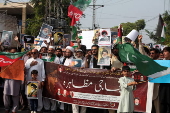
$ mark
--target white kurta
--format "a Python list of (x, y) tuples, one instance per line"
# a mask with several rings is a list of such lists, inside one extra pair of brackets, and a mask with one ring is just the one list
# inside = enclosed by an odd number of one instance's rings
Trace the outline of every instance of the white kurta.
[[(33, 70), (37, 70), (38, 72), (37, 80), (41, 82), (41, 81), (45, 81), (45, 72), (44, 65), (44, 61), (38, 58), (34, 59), (35, 58), (31, 58), (27, 60), (25, 64), (25, 67), (28, 71), (27, 70), (26, 81), (33, 79), (31, 77), (31, 71)], [(31, 66), (30, 65), (32, 61), (37, 61), (38, 62), (37, 65)]]
[(65, 62), (64, 63), (65, 66), (69, 66), (70, 65), (73, 58), (74, 57), (69, 57), (71, 58), (66, 58)]
[(133, 112), (134, 110), (134, 104), (133, 89), (134, 89), (133, 86), (128, 86), (127, 84), (134, 81), (134, 79), (127, 77), (120, 77), (118, 82), (120, 83), (120, 87), (121, 91), (120, 100), (118, 108), (118, 113), (127, 112)]
[[(39, 82), (44, 81), (45, 81), (45, 72), (44, 65), (44, 61), (38, 58), (34, 59), (35, 58), (31, 58), (27, 60), (25, 64), (25, 68), (27, 69), (26, 80), (27, 81), (31, 80), (32, 79), (31, 75), (31, 71), (33, 70), (37, 70), (38, 72), (37, 81), (41, 81)], [(42, 100), (42, 89), (39, 89), (37, 96), (38, 96), (38, 104), (37, 111), (41, 111), (43, 107)], [(37, 65), (31, 66), (30, 65), (32, 61), (37, 61), (38, 62)]]

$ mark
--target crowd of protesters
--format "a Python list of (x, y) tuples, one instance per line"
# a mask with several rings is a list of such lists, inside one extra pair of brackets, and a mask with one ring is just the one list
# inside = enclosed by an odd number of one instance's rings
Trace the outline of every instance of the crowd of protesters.
[[(114, 71), (121, 69), (124, 65), (128, 65), (128, 63), (122, 62), (119, 56), (119, 51), (115, 46), (111, 50), (112, 54), (110, 56), (110, 66), (101, 66), (97, 65), (99, 48), (98, 45), (93, 45), (90, 50), (87, 50), (85, 45), (81, 45), (81, 40), (77, 38), (78, 47), (74, 48), (70, 46), (63, 48), (57, 48), (52, 45), (48, 45), (43, 47), (42, 46), (40, 50), (34, 49), (31, 50), (21, 58), (24, 60), (25, 66), (25, 81), (14, 80), (10, 79), (6, 79), (0, 78), (0, 105), (4, 107), (6, 113), (10, 112), (15, 113), (19, 110), (24, 110), (29, 109), (31, 113), (43, 112), (62, 113), (116, 113), (116, 110), (106, 109), (93, 108), (80, 106), (73, 104), (71, 105), (62, 103), (55, 100), (50, 99), (42, 97), (43, 88), (46, 77), (44, 67), (44, 62), (52, 62), (58, 64), (62, 64), (66, 66), (71, 66), (70, 63), (72, 59), (81, 59), (82, 63), (81, 67), (88, 68), (95, 68), (106, 69)], [(153, 102), (152, 113), (170, 113), (170, 100), (169, 96), (170, 92), (170, 84), (158, 84), (154, 84)], [(153, 48), (146, 47), (142, 42), (142, 36), (138, 36), (138, 45), (134, 44), (129, 41), (135, 48), (139, 50), (140, 53), (149, 57), (154, 60), (170, 60), (170, 47), (165, 47), (161, 52), (161, 49)], [(39, 82), (38, 92), (37, 97), (38, 95), (38, 101), (28, 100), (25, 91), (25, 83), (30, 80), (35, 80)], [(13, 53), (21, 51), (17, 48), (10, 47), (8, 48), (4, 48), (3, 51)], [(134, 112), (132, 111), (126, 111), (129, 112)]]

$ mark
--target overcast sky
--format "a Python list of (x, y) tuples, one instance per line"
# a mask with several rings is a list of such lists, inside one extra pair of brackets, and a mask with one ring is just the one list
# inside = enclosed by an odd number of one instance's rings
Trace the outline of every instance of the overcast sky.
[[(108, 28), (112, 27), (117, 26), (121, 23), (130, 22), (135, 22), (136, 20), (143, 19), (146, 21), (146, 25), (145, 29), (152, 31), (155, 29), (158, 23), (158, 15), (164, 13), (165, 10), (169, 10), (170, 8), (170, 0), (96, 0), (96, 5), (104, 5), (104, 7), (98, 8), (96, 11), (96, 24), (99, 24), (100, 28)], [(86, 18), (81, 18), (81, 22), (82, 26), (81, 26), (83, 29), (92, 28), (92, 17), (93, 13), (91, 12), (93, 11), (89, 6), (84, 12), (84, 13), (86, 16)], [(152, 42), (146, 35), (146, 34), (143, 29), (143, 31), (139, 32), (144, 36), (143, 41), (144, 43), (148, 43)], [(21, 2), (28, 1), (30, 0), (12, 0), (10, 1)], [(0, 0), (0, 2), (4, 2), (4, 0)], [(93, 3), (89, 4), (92, 5), (92, 4)]]

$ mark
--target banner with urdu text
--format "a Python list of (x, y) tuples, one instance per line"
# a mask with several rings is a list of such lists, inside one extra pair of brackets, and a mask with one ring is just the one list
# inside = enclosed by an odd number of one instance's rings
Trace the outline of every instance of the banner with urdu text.
[[(116, 72), (114, 73), (105, 69), (89, 69), (72, 68), (65, 66), (46, 62), (45, 65), (46, 71), (46, 75), (47, 75), (45, 84), (43, 92), (43, 96), (46, 97), (50, 98), (55, 99), (64, 103), (77, 104), (81, 106), (87, 106), (97, 108), (113, 109), (117, 109), (120, 98), (120, 93), (118, 80), (121, 76), (120, 72)], [(141, 84), (138, 84), (136, 89), (134, 92), (134, 99), (135, 111), (141, 112), (145, 112), (146, 110), (147, 88), (148, 87), (147, 82), (145, 82)], [(142, 81), (147, 79), (147, 77), (143, 76), (139, 73), (136, 73), (131, 76), (137, 81)]]

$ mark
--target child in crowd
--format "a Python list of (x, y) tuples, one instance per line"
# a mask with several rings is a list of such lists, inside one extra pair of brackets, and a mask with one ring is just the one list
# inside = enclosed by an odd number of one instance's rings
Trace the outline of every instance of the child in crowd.
[(131, 75), (130, 74), (130, 67), (128, 66), (123, 66), (122, 69), (122, 73), (123, 77), (119, 78), (120, 88), (121, 89), (120, 100), (118, 108), (118, 113), (133, 113), (134, 109), (134, 103), (133, 90), (135, 89), (134, 86), (135, 85), (138, 83), (134, 81), (135, 80), (127, 76)]
[[(31, 74), (32, 79), (30, 81), (32, 82), (27, 81), (27, 84), (30, 84), (31, 88), (31, 90), (28, 94), (27, 92), (28, 96), (28, 98), (30, 103), (31, 113), (37, 113), (38, 101), (38, 97), (37, 95), (38, 91), (39, 86), (40, 87), (39, 83), (41, 82), (37, 81), (38, 71), (37, 70), (33, 70), (32, 69)], [(38, 84), (37, 86), (34, 82), (37, 82)]]

